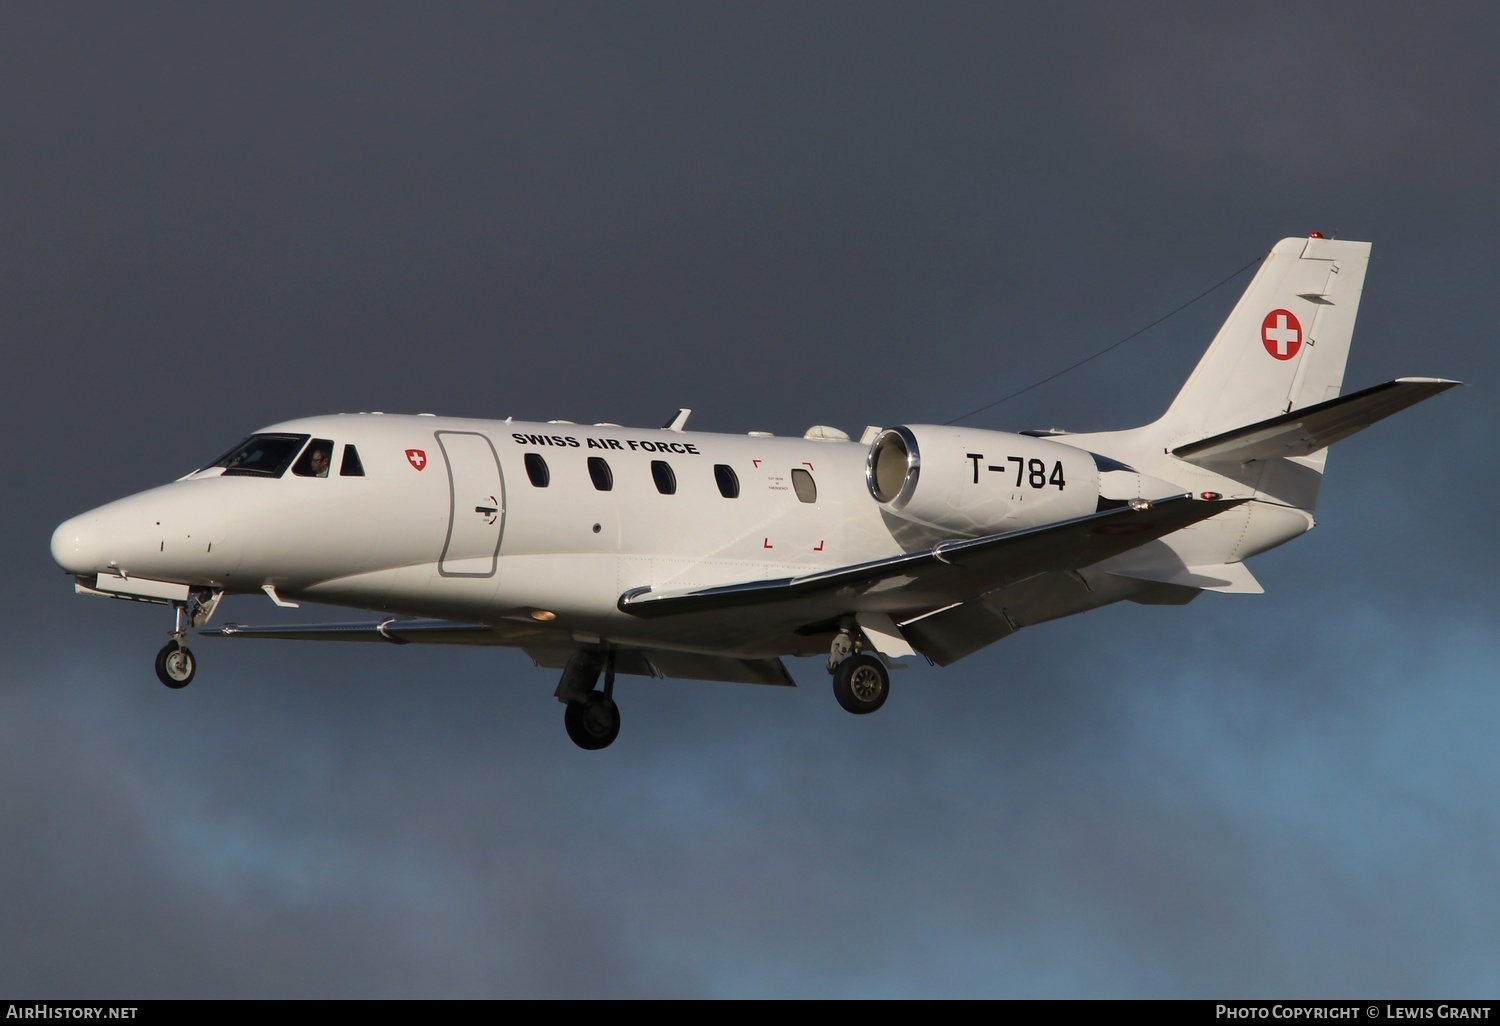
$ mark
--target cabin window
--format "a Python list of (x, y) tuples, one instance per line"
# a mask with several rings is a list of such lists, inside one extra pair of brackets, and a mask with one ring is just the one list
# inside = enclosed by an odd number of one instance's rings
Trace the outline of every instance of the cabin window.
[(816, 485), (812, 476), (807, 470), (800, 468), (791, 470), (791, 477), (794, 490), (799, 500), (804, 503), (815, 503), (817, 499), (817, 492)]
[(733, 499), (739, 496), (739, 484), (737, 476), (731, 466), (717, 463), (714, 467), (714, 474), (719, 491), (723, 497)]
[(361, 477), (365, 476), (361, 460), (354, 445), (346, 444), (344, 448), (340, 469), (340, 476), (353, 477)]
[(670, 495), (675, 493), (677, 485), (675, 474), (667, 462), (660, 460), (653, 460), (651, 464), (651, 472), (657, 489), (661, 494)]
[(543, 456), (535, 452), (529, 452), (524, 455), (524, 463), (527, 475), (532, 485), (538, 488), (547, 488), (550, 482), (550, 470)]
[(613, 483), (612, 472), (607, 462), (601, 457), (588, 457), (588, 466), (590, 477), (596, 489), (602, 491), (612, 491)]
[(313, 439), (303, 454), (292, 467), (293, 474), (300, 477), (311, 477), (326, 478), (329, 474), (334, 446), (333, 441), (326, 439)]
[(280, 478), (308, 438), (306, 434), (262, 434), (249, 437), (209, 466), (225, 468), (223, 476), (252, 476)]

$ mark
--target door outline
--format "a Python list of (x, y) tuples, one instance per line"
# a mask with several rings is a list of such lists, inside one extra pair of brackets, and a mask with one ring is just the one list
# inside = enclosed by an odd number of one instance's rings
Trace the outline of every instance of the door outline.
[[(498, 555), (503, 537), (505, 510), (504, 481), (499, 459), (492, 442), (482, 432), (460, 431), (436, 431), (435, 438), (443, 455), (449, 483), (450, 505), (446, 536), (437, 567), (440, 576), (462, 578), (488, 578), (495, 576), (498, 566)], [(455, 529), (459, 516), (482, 517), (483, 513), (471, 498), (491, 499), (496, 505), (494, 548), (489, 554), (489, 568), (482, 571), (460, 571), (447, 568), (450, 549), (454, 542)], [(483, 440), (483, 449), (471, 442), (457, 443), (458, 438)], [(454, 451), (450, 452), (444, 437), (455, 438)], [(475, 560), (474, 555), (458, 555), (453, 560)], [(484, 480), (493, 469), (493, 482)], [(460, 494), (468, 497), (461, 503)], [(455, 455), (459, 464), (455, 470)]]

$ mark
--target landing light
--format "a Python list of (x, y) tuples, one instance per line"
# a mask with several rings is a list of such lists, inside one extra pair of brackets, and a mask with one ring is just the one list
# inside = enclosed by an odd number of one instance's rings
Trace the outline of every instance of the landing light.
[(531, 611), (530, 615), (533, 619), (542, 622), (549, 622), (555, 620), (557, 616), (556, 612), (550, 610), (540, 609)]

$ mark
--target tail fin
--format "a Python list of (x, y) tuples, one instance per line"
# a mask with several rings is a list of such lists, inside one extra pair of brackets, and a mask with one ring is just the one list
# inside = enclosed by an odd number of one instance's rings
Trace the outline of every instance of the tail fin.
[(1326, 239), (1315, 236), (1282, 240), (1273, 249), (1160, 422), (1174, 438), (1186, 441), (1205, 438), (1325, 401), (1339, 395), (1370, 251), (1370, 243)]

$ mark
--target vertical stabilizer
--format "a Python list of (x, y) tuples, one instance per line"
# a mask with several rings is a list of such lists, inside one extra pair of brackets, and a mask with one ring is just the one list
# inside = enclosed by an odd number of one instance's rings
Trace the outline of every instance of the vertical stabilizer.
[(1339, 394), (1370, 251), (1370, 243), (1326, 239), (1315, 237), (1282, 239), (1273, 249), (1161, 421), (1172, 437), (1185, 440), (1208, 437), (1331, 399)]

